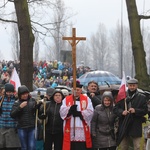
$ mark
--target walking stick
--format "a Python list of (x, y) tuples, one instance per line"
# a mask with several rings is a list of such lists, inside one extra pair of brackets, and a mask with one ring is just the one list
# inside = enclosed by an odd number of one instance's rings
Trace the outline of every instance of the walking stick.
[(127, 110), (127, 107), (126, 98), (124, 99), (125, 105), (125, 110)]
[[(76, 103), (76, 78), (73, 78), (73, 96), (74, 106)], [(75, 126), (76, 121), (74, 116), (74, 138), (75, 136), (75, 130), (76, 124)], [(74, 79), (75, 79), (75, 80), (74, 81)]]
[[(38, 129), (38, 109), (36, 109), (36, 113), (35, 124), (35, 139), (37, 139), (37, 137), (38, 133), (37, 135)], [(40, 98), (40, 91), (38, 91), (37, 98), (36, 102), (37, 102), (38, 105)]]
[[(43, 140), (45, 143), (45, 129), (46, 121), (46, 117), (43, 121)], [(43, 101), (43, 103), (44, 115), (46, 115), (46, 98), (44, 98)]]

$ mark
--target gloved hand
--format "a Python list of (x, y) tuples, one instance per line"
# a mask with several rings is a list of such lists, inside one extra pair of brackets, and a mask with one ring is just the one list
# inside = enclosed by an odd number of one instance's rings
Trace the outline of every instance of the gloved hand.
[(35, 109), (39, 109), (42, 104), (41, 100), (39, 103), (38, 101), (35, 105)]
[(44, 95), (40, 95), (40, 98), (43, 99), (44, 97)]
[(80, 117), (81, 120), (83, 120), (83, 115), (82, 117), (81, 111), (76, 111), (73, 113), (73, 117)]
[(39, 119), (43, 119), (42, 120), (46, 119), (47, 115), (45, 114), (41, 114), (39, 117)]
[(72, 115), (73, 115), (74, 112), (77, 111), (77, 105), (72, 105), (70, 108), (68, 113), (67, 116), (68, 117)]

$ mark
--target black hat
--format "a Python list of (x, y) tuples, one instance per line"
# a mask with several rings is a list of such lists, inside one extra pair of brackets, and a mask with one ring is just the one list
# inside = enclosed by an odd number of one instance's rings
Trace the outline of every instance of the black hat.
[[(83, 88), (81, 87), (84, 85), (80, 84), (80, 81), (76, 81), (76, 87), (79, 88)], [(72, 86), (73, 88), (73, 84), (72, 82)]]
[(14, 92), (14, 85), (10, 84), (11, 83), (6, 83), (5, 86), (5, 92)]
[(81, 82), (77, 81), (76, 82), (76, 87), (81, 88), (82, 88), (83, 85), (79, 83)]
[(138, 80), (134, 78), (130, 79), (126, 82), (129, 84), (138, 84)]
[(48, 88), (47, 89), (46, 93), (48, 96), (52, 96), (55, 91), (55, 89), (50, 87)]
[(18, 96), (19, 96), (25, 93), (29, 93), (29, 89), (24, 85), (20, 85), (22, 86), (18, 87)]

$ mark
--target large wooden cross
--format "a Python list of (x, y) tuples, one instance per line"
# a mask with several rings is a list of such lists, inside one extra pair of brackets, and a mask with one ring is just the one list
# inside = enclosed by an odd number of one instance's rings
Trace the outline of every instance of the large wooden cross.
[[(72, 37), (64, 37), (61, 39), (65, 40), (69, 40), (67, 41), (71, 44), (72, 48), (72, 60), (73, 74), (73, 86), (74, 92), (76, 91), (76, 46), (79, 42), (81, 40), (86, 40), (86, 38), (84, 37), (76, 37), (76, 28), (72, 28)], [(74, 93), (74, 97), (75, 96), (77, 95)]]

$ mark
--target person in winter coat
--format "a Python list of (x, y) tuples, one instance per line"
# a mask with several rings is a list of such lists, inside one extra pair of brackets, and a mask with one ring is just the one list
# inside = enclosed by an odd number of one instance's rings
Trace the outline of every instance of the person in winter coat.
[(35, 150), (36, 148), (35, 131), (35, 107), (36, 103), (35, 99), (31, 98), (29, 92), (28, 88), (24, 85), (18, 87), (18, 99), (14, 104), (11, 111), (11, 117), (16, 119), (18, 123), (17, 125), (18, 133), (20, 139), (21, 145), (21, 149), (24, 150)]
[(116, 144), (114, 132), (114, 124), (116, 116), (113, 112), (113, 97), (111, 92), (109, 91), (105, 91), (102, 96), (102, 104), (96, 106), (95, 108), (93, 117), (91, 123), (91, 129), (93, 140), (93, 146), (95, 149), (96, 150), (116, 150)]
[[(45, 137), (44, 150), (52, 150), (53, 144), (54, 146), (54, 150), (62, 150), (63, 136), (63, 119), (61, 119), (59, 111), (62, 104), (62, 100), (64, 99), (64, 96), (62, 92), (58, 90), (55, 90), (53, 93), (53, 94), (50, 99), (52, 100), (48, 101), (47, 100), (46, 107), (46, 117), (48, 117), (48, 119), (45, 128)], [(45, 120), (45, 116), (41, 114), (43, 114), (43, 106), (41, 106), (40, 110), (41, 116), (38, 117)]]
[(90, 81), (88, 84), (87, 96), (91, 99), (93, 107), (95, 108), (97, 105), (101, 104), (101, 96), (99, 90), (98, 83), (94, 81)]
[(140, 143), (142, 135), (142, 123), (145, 122), (144, 116), (146, 115), (148, 111), (147, 104), (146, 96), (138, 91), (138, 80), (133, 78), (133, 79), (128, 80), (127, 83), (128, 85), (127, 96), (125, 100), (122, 100), (117, 103), (114, 108), (114, 112), (119, 118), (119, 133), (122, 133), (122, 130), (120, 129), (123, 123), (124, 118), (129, 114), (130, 114), (130, 123), (127, 127), (127, 129), (125, 132), (125, 134), (122, 141), (121, 142), (120, 147), (121, 145), (121, 150), (128, 150), (129, 146), (130, 138), (133, 142), (134, 150), (140, 150)]
[(5, 90), (4, 95), (1, 95), (0, 100), (0, 149), (3, 150), (17, 150), (17, 148), (21, 146), (20, 143), (18, 135), (16, 131), (17, 124), (16, 120), (13, 119), (10, 115), (12, 107), (15, 102), (14, 90), (14, 86), (12, 84), (7, 83), (4, 87)]

